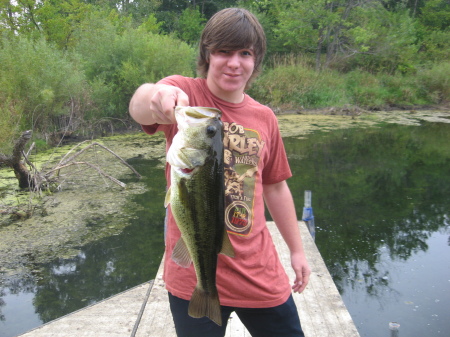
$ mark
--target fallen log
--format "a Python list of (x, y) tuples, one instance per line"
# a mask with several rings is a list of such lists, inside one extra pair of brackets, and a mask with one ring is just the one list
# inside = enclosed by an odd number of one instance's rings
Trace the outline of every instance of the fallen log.
[[(19, 187), (23, 189), (28, 189), (39, 192), (43, 190), (48, 190), (53, 185), (58, 185), (59, 175), (59, 171), (65, 168), (75, 165), (84, 165), (91, 168), (114, 183), (124, 188), (126, 184), (106, 173), (98, 166), (85, 161), (75, 161), (75, 159), (87, 150), (96, 146), (114, 155), (121, 163), (127, 167), (140, 179), (141, 175), (123, 159), (104, 145), (94, 142), (83, 148), (70, 156), (71, 153), (86, 142), (81, 142), (75, 146), (61, 159), (57, 165), (50, 169), (45, 171), (38, 171), (28, 159), (29, 152), (25, 153), (24, 149), (27, 142), (31, 139), (32, 131), (25, 131), (15, 143), (12, 155), (8, 156), (0, 153), (0, 167), (9, 167), (13, 169), (19, 183)], [(31, 171), (27, 168), (30, 167)]]

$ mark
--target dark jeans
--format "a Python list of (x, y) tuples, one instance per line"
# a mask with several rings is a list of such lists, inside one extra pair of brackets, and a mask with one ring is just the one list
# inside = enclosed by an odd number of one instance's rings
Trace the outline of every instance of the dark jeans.
[(224, 337), (228, 319), (234, 310), (242, 322), (253, 337), (304, 337), (297, 311), (292, 295), (289, 298), (285, 303), (279, 306), (270, 308), (238, 308), (225, 306), (221, 306), (222, 314), (222, 326), (218, 325), (206, 317), (200, 318), (193, 318), (188, 315), (188, 311), (189, 301), (174, 296), (169, 293), (169, 300), (177, 334), (178, 337)]

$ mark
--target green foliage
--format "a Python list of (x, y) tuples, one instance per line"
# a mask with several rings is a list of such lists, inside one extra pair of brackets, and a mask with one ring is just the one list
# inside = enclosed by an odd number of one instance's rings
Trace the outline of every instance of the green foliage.
[(199, 41), (201, 32), (206, 21), (204, 17), (197, 8), (186, 8), (181, 14), (179, 18), (177, 27), (176, 34), (180, 39), (192, 45), (196, 44)]
[(47, 40), (56, 43), (61, 48), (65, 48), (73, 46), (73, 33), (80, 21), (84, 20), (88, 13), (93, 10), (93, 6), (87, 4), (81, 0), (64, 1), (54, 0), (46, 0), (39, 9), (36, 10), (36, 14), (40, 21), (42, 29)]
[(421, 15), (419, 17), (420, 22), (425, 26), (431, 30), (435, 30), (448, 31), (450, 28), (450, 3), (445, 0), (428, 0), (425, 4), (421, 11)]
[(42, 2), (35, 0), (24, 0), (20, 1), (2, 0), (0, 2), (0, 32), (4, 32), (13, 36), (20, 34), (25, 34), (29, 37), (34, 37), (39, 36), (39, 25), (36, 16), (36, 11), (42, 4)]
[(450, 97), (450, 61), (435, 64), (429, 69), (423, 69), (419, 71), (416, 76), (417, 83), (417, 87), (423, 94), (424, 98), (427, 102), (434, 103), (441, 103), (448, 102)]
[(155, 15), (153, 14), (151, 14), (147, 16), (147, 17), (139, 27), (139, 29), (144, 30), (142, 31), (154, 33), (156, 34), (160, 32), (161, 27), (162, 23), (157, 21), (157, 19)]
[(347, 102), (345, 94), (345, 90), (344, 83), (341, 76), (336, 72), (331, 71), (317, 72), (300, 59), (299, 64), (293, 58), (290, 63), (280, 64), (273, 68), (268, 70), (256, 80), (249, 92), (255, 98), (267, 104), (286, 109), (294, 109), (302, 106), (306, 108), (317, 108), (335, 105), (341, 106)]
[(76, 32), (78, 42), (75, 50), (83, 57), (83, 68), (88, 80), (92, 87), (92, 95), (96, 108), (93, 112), (97, 118), (104, 117), (123, 118), (127, 116), (128, 104), (133, 93), (140, 84), (147, 82), (155, 82), (161, 78), (172, 74), (193, 75), (193, 69), (194, 51), (186, 44), (169, 36), (153, 34), (146, 31), (141, 27), (137, 30), (129, 26), (124, 29), (123, 33), (110, 21), (94, 13), (81, 25), (82, 29)]
[(388, 107), (401, 107), (431, 104), (447, 103), (450, 96), (450, 62), (443, 62), (435, 65), (431, 68), (423, 68), (412, 74), (392, 74), (381, 73), (376, 75), (366, 71), (354, 70), (344, 74), (337, 71), (329, 71), (316, 72), (307, 58), (290, 56), (283, 59), (272, 60), (272, 68), (265, 71), (254, 83), (248, 92), (257, 100), (281, 109), (296, 109), (302, 106), (306, 109), (328, 107), (341, 107), (346, 104), (351, 104), (370, 109), (382, 109)]
[(0, 95), (0, 153), (7, 154), (11, 153), (13, 146), (13, 142), (16, 138), (19, 133), (20, 129), (19, 124), (22, 113), (22, 108), (19, 102), (15, 102), (11, 97), (5, 97), (3, 91)]
[(328, 21), (331, 23), (333, 21), (325, 9), (325, 0), (321, 0), (317, 2), (312, 0), (302, 1), (287, 1), (282, 0), (277, 1), (278, 15), (278, 25), (274, 29), (277, 36), (283, 41), (283, 45), (288, 48), (288, 51), (296, 53), (301, 52), (315, 52), (319, 46), (318, 43), (322, 42), (321, 37), (324, 27), (324, 23)]
[(386, 88), (383, 88), (378, 78), (374, 75), (366, 72), (358, 71), (352, 71), (346, 75), (346, 85), (349, 98), (351, 103), (364, 107), (379, 107), (384, 105), (387, 92)]
[[(87, 103), (84, 93), (85, 76), (77, 67), (76, 59), (69, 59), (65, 54), (49, 44), (43, 39), (33, 41), (21, 36), (11, 40), (5, 38), (1, 41), (3, 47), (0, 51), (0, 91), (2, 115), (6, 118), (14, 121), (13, 125), (19, 124), (20, 130), (35, 129), (45, 132), (52, 132), (57, 126), (64, 127), (68, 126), (64, 123), (65, 116), (82, 117), (82, 106)], [(71, 103), (78, 102), (78, 111), (71, 109)]]
[[(450, 4), (445, 0), (360, 1), (354, 0), (279, 0), (247, 1), (225, 0), (217, 2), (205, 2), (197, 7), (182, 0), (120, 1), (90, 0), (26, 0), (16, 1), (0, 0), (0, 62), (0, 110), (2, 121), (0, 125), (2, 145), (22, 131), (32, 128), (45, 134), (61, 130), (76, 130), (105, 118), (109, 120), (128, 118), (127, 110), (130, 98), (136, 88), (144, 82), (154, 82), (167, 75), (176, 74), (191, 76), (195, 73), (195, 45), (206, 20), (221, 8), (236, 6), (249, 8), (257, 16), (265, 29), (268, 43), (268, 56), (265, 63), (266, 71), (253, 85), (249, 93), (261, 102), (284, 108), (313, 108), (354, 104), (366, 107), (381, 108), (386, 106), (446, 103), (449, 97), (450, 19)], [(286, 55), (278, 59), (273, 55)]]

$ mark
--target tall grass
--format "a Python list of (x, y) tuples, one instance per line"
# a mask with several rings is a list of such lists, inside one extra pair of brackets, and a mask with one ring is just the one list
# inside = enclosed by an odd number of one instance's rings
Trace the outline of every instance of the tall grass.
[(345, 83), (337, 72), (332, 71), (316, 72), (313, 68), (309, 60), (305, 58), (296, 58), (291, 55), (284, 58), (271, 59), (272, 68), (266, 70), (255, 82), (248, 93), (264, 103), (284, 109), (294, 109), (300, 106), (307, 108), (312, 107), (324, 107), (338, 104), (343, 105), (347, 100), (345, 89)]

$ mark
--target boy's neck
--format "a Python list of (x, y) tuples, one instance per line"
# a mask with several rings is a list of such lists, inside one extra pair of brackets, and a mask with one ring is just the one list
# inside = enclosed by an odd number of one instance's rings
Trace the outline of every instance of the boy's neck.
[(245, 98), (245, 93), (242, 91), (229, 92), (221, 90), (215, 90), (214, 86), (209, 85), (208, 81), (207, 79), (206, 83), (209, 90), (212, 94), (221, 99), (225, 101), (230, 103), (237, 104), (242, 103)]

